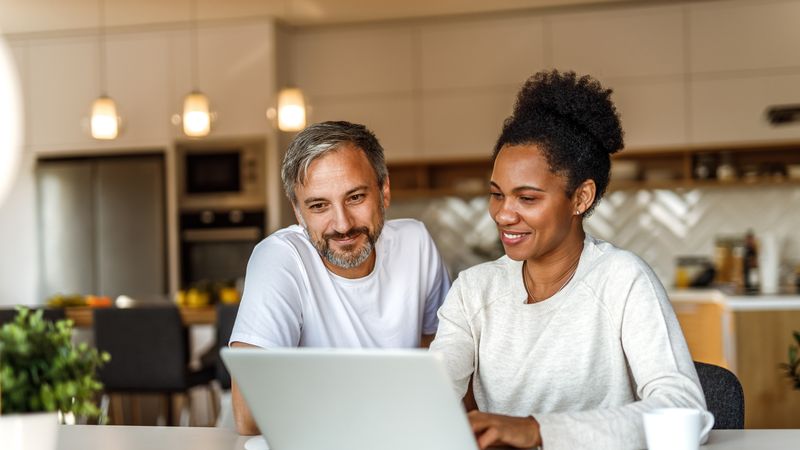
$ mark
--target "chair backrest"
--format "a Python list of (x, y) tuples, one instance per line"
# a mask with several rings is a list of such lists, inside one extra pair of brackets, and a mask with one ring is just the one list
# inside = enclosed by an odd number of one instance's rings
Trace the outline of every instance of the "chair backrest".
[(227, 390), (231, 388), (231, 378), (227, 369), (219, 356), (219, 350), (224, 347), (227, 347), (231, 335), (238, 311), (238, 304), (220, 304), (217, 308), (216, 340), (217, 342), (216, 377), (222, 388)]
[(188, 335), (177, 308), (168, 306), (163, 307), (109, 308), (102, 308), (94, 310), (93, 325), (95, 342), (98, 349), (109, 352), (111, 359), (98, 373), (106, 391), (153, 392), (185, 391), (188, 387)]
[[(43, 319), (49, 321), (54, 322), (60, 320), (65, 319), (66, 315), (64, 309), (60, 308), (30, 308), (32, 313), (40, 309), (43, 309)], [(4, 308), (0, 310), (0, 325), (14, 321), (18, 312), (15, 308)]]
[(735, 374), (724, 368), (715, 365), (694, 361), (695, 367), (705, 396), (708, 409), (715, 417), (714, 429), (744, 429), (744, 396), (741, 384)]

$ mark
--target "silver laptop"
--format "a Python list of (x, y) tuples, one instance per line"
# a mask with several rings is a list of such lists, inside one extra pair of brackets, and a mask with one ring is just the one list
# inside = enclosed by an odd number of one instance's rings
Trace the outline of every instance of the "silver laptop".
[(462, 405), (453, 391), (442, 361), (433, 354), (423, 350), (306, 349), (258, 349), (223, 348), (221, 356), (239, 386), (271, 450), (473, 450), (477, 447)]

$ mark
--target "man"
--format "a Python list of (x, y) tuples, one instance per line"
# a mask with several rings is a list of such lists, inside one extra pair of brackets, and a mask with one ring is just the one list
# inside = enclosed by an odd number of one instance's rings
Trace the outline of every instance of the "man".
[[(382, 347), (392, 348), (428, 346), (438, 326), (436, 313), (450, 286), (449, 276), (430, 236), (420, 222), (409, 219), (385, 221), (385, 209), (390, 203), (389, 179), (382, 148), (373, 133), (363, 126), (346, 122), (325, 122), (312, 125), (299, 133), (289, 147), (282, 165), (282, 182), (299, 224), (277, 231), (257, 245), (248, 264), (242, 301), (231, 338), (231, 346), (286, 347)], [(258, 430), (234, 380), (232, 394), (237, 430), (242, 434), (257, 434)]]

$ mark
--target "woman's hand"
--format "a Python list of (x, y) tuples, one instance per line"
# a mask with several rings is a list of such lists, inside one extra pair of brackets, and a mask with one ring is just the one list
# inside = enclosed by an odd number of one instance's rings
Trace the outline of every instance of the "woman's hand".
[(485, 449), (491, 446), (505, 445), (520, 448), (529, 448), (542, 445), (538, 421), (532, 417), (516, 417), (485, 413), (474, 410), (468, 413), (468, 418), (480, 449)]

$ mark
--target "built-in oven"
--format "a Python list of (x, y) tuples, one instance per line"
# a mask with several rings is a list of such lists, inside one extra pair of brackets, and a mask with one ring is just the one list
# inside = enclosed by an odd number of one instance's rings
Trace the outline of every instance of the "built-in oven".
[(233, 210), (238, 209), (259, 209), (265, 206), (265, 144), (263, 140), (238, 140), (236, 141), (205, 141), (197, 142), (191, 141), (180, 143), (176, 146), (178, 195), (179, 209), (184, 210), (212, 210), (222, 208)]
[(183, 288), (206, 284), (222, 283), (232, 284), (243, 279), (250, 254), (257, 243), (265, 236), (265, 210), (217, 209), (180, 213), (181, 266), (181, 284)]

